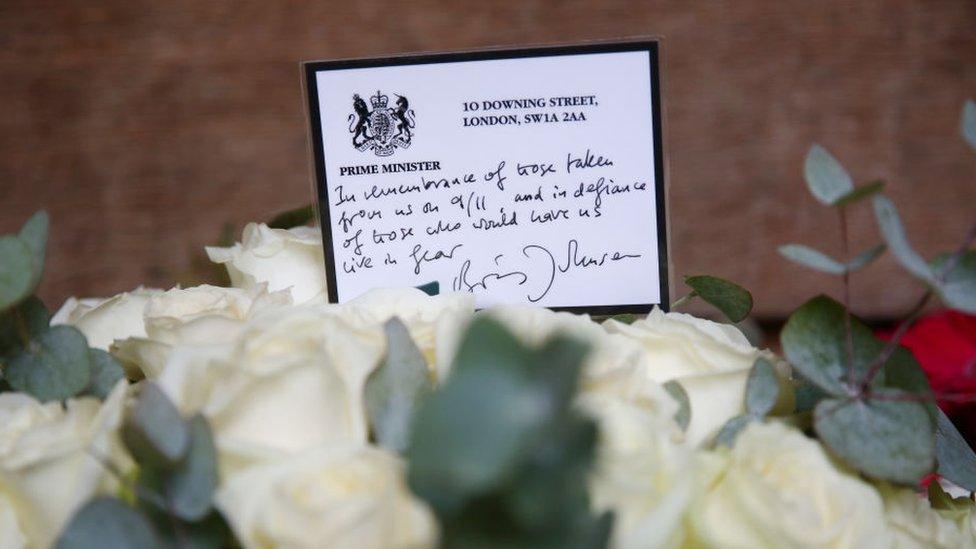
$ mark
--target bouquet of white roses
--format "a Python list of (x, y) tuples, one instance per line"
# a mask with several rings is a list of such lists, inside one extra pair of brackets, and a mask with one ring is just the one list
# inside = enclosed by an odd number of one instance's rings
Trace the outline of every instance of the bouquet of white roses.
[[(917, 362), (896, 341), (880, 342), (843, 304), (820, 295), (793, 313), (781, 334), (785, 358), (753, 347), (735, 326), (656, 309), (645, 317), (603, 320), (526, 306), (495, 307), (476, 312), (471, 294), (430, 295), (432, 288), (377, 289), (345, 304), (327, 303), (319, 232), (306, 226), (279, 230), (252, 223), (233, 247), (207, 249), (212, 260), (226, 266), (233, 287), (141, 288), (106, 299), (70, 299), (52, 317), (33, 293), (42, 275), (48, 222), (44, 213), (33, 216), (18, 234), (0, 236), (0, 547), (305, 547), (392, 548), (435, 547), (976, 547), (976, 513), (971, 495), (952, 497), (934, 480), (923, 495), (921, 482), (935, 472), (952, 491), (976, 491), (976, 456), (937, 407)], [(976, 312), (976, 233), (954, 252), (928, 263), (910, 248), (895, 210), (879, 183), (855, 188), (848, 173), (824, 150), (816, 146), (807, 158), (806, 179), (816, 199), (841, 210), (871, 198), (887, 248), (926, 285), (918, 310), (934, 297), (959, 310)], [(692, 294), (718, 307), (733, 322), (751, 311), (752, 297), (737, 285), (710, 276), (687, 277)], [(781, 253), (815, 269), (847, 277), (885, 251), (883, 244), (853, 258), (838, 259), (792, 244)], [(976, 104), (966, 104), (963, 133), (976, 148)], [(900, 327), (902, 334), (918, 312), (914, 310)]]

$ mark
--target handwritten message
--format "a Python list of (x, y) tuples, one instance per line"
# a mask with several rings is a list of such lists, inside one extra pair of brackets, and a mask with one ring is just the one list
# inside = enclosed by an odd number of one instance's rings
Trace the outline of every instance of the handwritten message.
[(659, 303), (661, 298), (661, 209), (654, 154), (650, 67), (646, 51), (321, 71), (317, 76), (325, 170), (320, 182), (320, 198), (332, 238), (327, 243), (337, 299), (344, 302), (374, 287), (418, 285), (437, 280), (443, 291), (473, 292), (480, 306), (501, 303), (526, 303), (556, 307), (592, 307)]

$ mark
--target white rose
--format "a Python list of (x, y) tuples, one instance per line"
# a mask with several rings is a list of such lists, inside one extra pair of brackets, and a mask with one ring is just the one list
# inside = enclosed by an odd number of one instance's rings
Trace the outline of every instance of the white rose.
[(181, 344), (209, 344), (233, 341), (243, 327), (245, 320), (267, 309), (291, 305), (291, 298), (288, 292), (267, 293), (265, 284), (260, 284), (250, 289), (226, 288), (204, 285), (185, 289), (177, 288), (158, 293), (149, 298), (144, 309), (144, 335), (117, 341), (111, 349), (127, 368), (127, 375), (134, 379), (144, 376), (152, 378), (160, 374), (174, 346)]
[(75, 326), (85, 335), (91, 347), (108, 350), (113, 340), (145, 336), (145, 328), (143, 322), (144, 309), (149, 299), (163, 290), (139, 287), (133, 291), (119, 294), (109, 298), (87, 298), (83, 299), (69, 298), (52, 318), (51, 325), (66, 324)]
[(681, 524), (692, 493), (693, 483), (690, 452), (673, 418), (679, 407), (660, 385), (649, 380), (640, 368), (626, 367), (597, 376), (589, 376), (577, 401), (586, 412), (598, 421), (599, 439), (596, 462), (590, 485), (592, 504), (597, 511), (613, 510), (614, 516), (611, 546), (620, 549), (678, 546), (683, 541)]
[(415, 288), (379, 289), (370, 291), (344, 304), (330, 309), (350, 323), (362, 328), (374, 330), (381, 345), (385, 345), (385, 337), (381, 329), (383, 324), (392, 317), (398, 317), (406, 325), (412, 338), (425, 357), (436, 382), (446, 378), (453, 356), (454, 344), (474, 313), (474, 295), (466, 293), (454, 293), (430, 296)]
[(645, 318), (628, 325), (610, 319), (603, 324), (606, 330), (639, 343), (643, 348), (649, 361), (648, 375), (655, 381), (662, 383), (672, 380), (678, 381), (687, 392), (691, 405), (691, 421), (687, 434), (690, 443), (699, 444), (709, 439), (731, 418), (744, 412), (744, 392), (749, 371), (758, 357), (771, 355), (753, 347), (739, 330), (733, 326), (714, 322), (679, 313), (665, 313), (656, 308)]
[(207, 247), (206, 251), (211, 261), (225, 265), (233, 285), (240, 288), (249, 289), (261, 283), (267, 283), (269, 291), (290, 290), (294, 303), (302, 303), (325, 292), (327, 287), (321, 234), (319, 228), (299, 227), (286, 230), (269, 228), (265, 224), (251, 223), (244, 228), (241, 242), (227, 248)]
[[(0, 489), (10, 507), (0, 506), (0, 525), (8, 521), (12, 512), (31, 546), (47, 547), (54, 541), (77, 509), (113, 479), (96, 455), (117, 462), (126, 458), (116, 432), (121, 420), (128, 384), (121, 380), (103, 404), (92, 397), (70, 399), (64, 408), (60, 402), (41, 403), (26, 394), (10, 392), (0, 394)], [(0, 532), (0, 540), (4, 540), (5, 533)]]
[(792, 548), (887, 548), (892, 546), (886, 527), (882, 501), (877, 491), (867, 483), (835, 466), (820, 444), (792, 428), (778, 422), (752, 423), (740, 434), (731, 450), (723, 449), (701, 454), (698, 468), (703, 486), (699, 500), (692, 504), (689, 520), (692, 534), (700, 544), (711, 547)]
[(403, 479), (403, 466), (396, 456), (374, 447), (358, 445), (348, 445), (324, 449), (316, 449), (281, 460), (259, 465), (242, 472), (219, 488), (215, 502), (246, 549), (286, 547), (290, 548), (387, 549), (432, 547), (436, 542), (436, 524), (429, 509), (409, 493)]
[(223, 472), (239, 468), (256, 460), (274, 458), (342, 440), (364, 441), (366, 436), (366, 422), (362, 399), (364, 381), (383, 355), (382, 341), (373, 330), (363, 330), (351, 325), (338, 316), (313, 307), (300, 306), (270, 310), (248, 321), (232, 343), (212, 345), (183, 345), (175, 348), (157, 381), (162, 388), (186, 415), (200, 411), (208, 418), (214, 431)]
[(27, 539), (19, 523), (16, 510), (10, 498), (0, 489), (0, 547), (7, 549), (23, 549), (27, 547)]
[(896, 488), (881, 484), (878, 488), (883, 498), (887, 523), (893, 537), (892, 547), (899, 549), (918, 548), (935, 548), (944, 549), (976, 547), (976, 514), (973, 506), (958, 510), (936, 510), (931, 507), (926, 497), (910, 489)]

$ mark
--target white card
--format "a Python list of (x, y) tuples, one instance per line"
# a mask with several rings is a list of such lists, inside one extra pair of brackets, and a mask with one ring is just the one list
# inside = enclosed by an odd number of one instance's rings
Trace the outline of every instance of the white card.
[(330, 300), (342, 303), (376, 287), (418, 286), (437, 281), (441, 291), (474, 292), (478, 307), (516, 302), (600, 314), (648, 311), (655, 303), (667, 307), (668, 280), (657, 42), (641, 42), (306, 63), (305, 70)]

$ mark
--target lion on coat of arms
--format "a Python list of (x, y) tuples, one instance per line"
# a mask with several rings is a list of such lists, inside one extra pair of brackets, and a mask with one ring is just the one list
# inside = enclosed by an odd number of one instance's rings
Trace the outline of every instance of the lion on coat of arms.
[(359, 151), (371, 150), (378, 156), (391, 156), (397, 148), (408, 148), (411, 142), (415, 125), (414, 112), (405, 96), (397, 95), (395, 107), (388, 106), (389, 98), (378, 90), (376, 94), (370, 97), (370, 106), (356, 93), (353, 97), (353, 105), (354, 113), (349, 115), (349, 132), (353, 134), (352, 145)]

